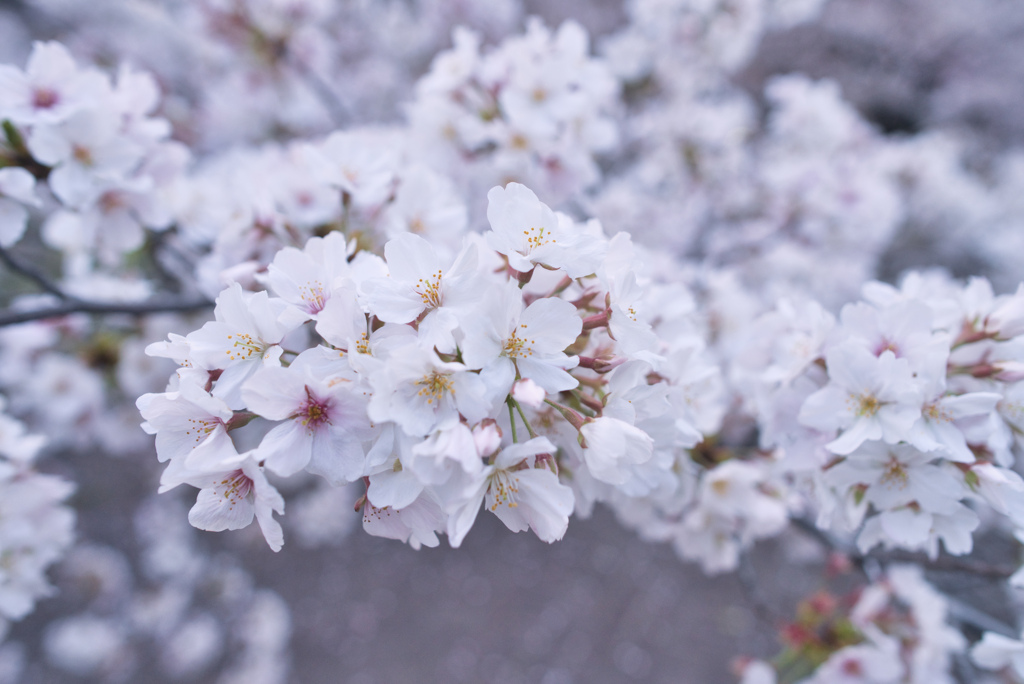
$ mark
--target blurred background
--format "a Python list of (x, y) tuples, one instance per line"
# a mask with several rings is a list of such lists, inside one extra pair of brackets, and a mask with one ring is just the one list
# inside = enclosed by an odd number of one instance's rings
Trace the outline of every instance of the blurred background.
[[(573, 519), (563, 541), (549, 546), (528, 534), (512, 535), (494, 517), (482, 516), (461, 548), (420, 549), (361, 533), (352, 492), (320, 489), (310, 481), (290, 482), (285, 551), (274, 555), (255, 528), (220, 535), (191, 530), (185, 516), (195, 491), (176, 491), (155, 497), (160, 467), (141, 429), (105, 454), (102, 444), (50, 454), (39, 468), (76, 482), (77, 547), (49, 572), (58, 591), (12, 628), (0, 653), (0, 681), (46, 684), (53, 682), (343, 682), (353, 684), (461, 682), (568, 684), (634, 681), (681, 684), (733, 681), (731, 666), (738, 654), (767, 657), (777, 650), (773, 626), (792, 615), (796, 601), (814, 588), (826, 559), (818, 545), (797, 530), (759, 546), (737, 573), (713, 578), (678, 558), (669, 546), (645, 542), (600, 507), (590, 519)], [(993, 156), (1024, 142), (1024, 5), (1014, 0), (830, 0), (814, 21), (767, 33), (733, 80), (758, 100), (769, 77), (796, 72), (837, 81), (843, 94), (869, 122), (888, 135), (951, 130), (965, 145), (965, 156), (983, 176)], [(21, 66), (34, 39), (56, 38), (86, 45), (102, 22), (126, 21), (126, 7), (144, 17), (147, 2), (97, 3), (87, 23), (75, 0), (0, 1), (0, 59)], [(551, 26), (573, 18), (589, 29), (594, 45), (621, 27), (628, 17), (620, 1), (526, 1), (505, 23), (515, 32), (524, 16), (539, 15)], [(395, 57), (414, 79), (429, 68), (429, 48)], [(893, 248), (888, 267), (893, 274), (917, 263), (912, 243)], [(143, 65), (166, 56), (126, 42), (122, 47)], [(394, 120), (398, 107), (388, 114), (383, 104), (362, 108), (366, 119)], [(7, 345), (17, 346), (18, 329), (8, 330)], [(507, 30), (495, 19), (491, 36)], [(963, 591), (987, 592), (983, 584)]]

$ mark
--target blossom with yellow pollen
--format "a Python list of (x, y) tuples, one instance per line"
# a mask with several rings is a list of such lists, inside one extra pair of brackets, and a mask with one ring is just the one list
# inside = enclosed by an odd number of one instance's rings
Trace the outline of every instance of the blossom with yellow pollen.
[(877, 357), (857, 342), (847, 342), (831, 348), (826, 355), (830, 383), (808, 397), (801, 408), (799, 419), (802, 424), (823, 431), (842, 430), (837, 438), (825, 445), (833, 454), (844, 455), (851, 453), (867, 440), (883, 440), (891, 445), (908, 439), (916, 423), (922, 418), (923, 389), (907, 361), (896, 357), (892, 351), (884, 351)]

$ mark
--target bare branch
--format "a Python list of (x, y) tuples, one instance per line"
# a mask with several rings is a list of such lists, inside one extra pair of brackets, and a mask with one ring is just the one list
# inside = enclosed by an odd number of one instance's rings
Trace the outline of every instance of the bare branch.
[(932, 560), (919, 554), (895, 551), (882, 554), (862, 554), (845, 544), (841, 543), (806, 519), (796, 518), (791, 521), (800, 531), (813, 538), (826, 548), (846, 555), (857, 567), (862, 569), (867, 561), (872, 560), (880, 562), (909, 562), (920, 563), (929, 571), (960, 573), (995, 579), (1007, 579), (1016, 572), (1016, 568), (997, 565), (975, 560), (948, 556)]
[(62, 300), (69, 301), (75, 301), (77, 300), (64, 292), (44, 274), (40, 271), (16, 259), (4, 248), (0, 247), (0, 259), (7, 267), (11, 271), (16, 274), (33, 282), (43, 291), (56, 296)]
[(215, 303), (203, 297), (194, 299), (163, 299), (140, 302), (104, 302), (70, 301), (59, 305), (23, 311), (7, 311), (0, 314), (0, 327), (33, 321), (54, 318), (80, 313), (106, 315), (122, 314), (140, 316), (157, 313), (197, 311), (212, 308)]

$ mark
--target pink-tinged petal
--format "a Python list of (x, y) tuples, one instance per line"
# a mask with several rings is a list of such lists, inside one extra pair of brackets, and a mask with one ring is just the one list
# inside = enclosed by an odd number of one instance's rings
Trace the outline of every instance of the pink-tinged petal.
[(948, 411), (953, 419), (958, 419), (970, 416), (986, 414), (995, 409), (999, 401), (1003, 399), (1002, 395), (990, 392), (972, 392), (964, 395), (945, 397), (938, 402), (943, 411)]
[(409, 284), (401, 280), (390, 278), (368, 280), (362, 288), (367, 297), (370, 312), (381, 320), (392, 323), (407, 323), (413, 321), (425, 308), (423, 297)]
[(518, 359), (517, 366), (521, 377), (531, 380), (549, 394), (555, 394), (559, 392), (576, 388), (579, 383), (577, 379), (552, 363), (547, 363), (541, 360), (536, 360), (529, 358)]
[(385, 257), (391, 277), (396, 280), (415, 283), (421, 279), (432, 278), (436, 275), (440, 275), (443, 269), (443, 265), (432, 245), (425, 239), (415, 234), (405, 233), (387, 242), (384, 249)]
[(332, 291), (330, 297), (326, 302), (317, 319), (316, 330), (325, 340), (335, 347), (348, 350), (350, 346), (366, 338), (368, 331), (366, 314), (359, 307), (354, 290), (346, 288)]
[(283, 420), (296, 414), (307, 397), (302, 375), (285, 368), (264, 367), (246, 381), (240, 393), (247, 408), (260, 416), (274, 421)]
[(257, 450), (258, 458), (264, 461), (267, 467), (274, 472), (285, 477), (292, 475), (306, 467), (312, 457), (312, 439), (305, 427), (298, 420), (289, 420), (272, 429), (262, 440)]
[(404, 542), (408, 540), (411, 531), (402, 521), (398, 511), (389, 507), (377, 508), (368, 501), (364, 504), (363, 513), (363, 528), (370, 535), (399, 540)]
[(856, 393), (874, 393), (878, 388), (879, 359), (858, 344), (854, 343), (848, 343), (831, 348), (826, 354), (827, 367), (830, 378), (841, 387)]
[(274, 553), (278, 553), (285, 544), (285, 530), (281, 528), (281, 523), (273, 519), (273, 513), (269, 507), (260, 505), (257, 501), (256, 508), (256, 520), (259, 524), (260, 531), (263, 531), (263, 538)]
[(48, 177), (48, 182), (55, 195), (67, 206), (84, 211), (86, 206), (96, 200), (100, 193), (98, 180), (95, 174), (78, 164), (62, 164), (53, 170)]
[(954, 555), (964, 555), (970, 553), (973, 548), (973, 532), (981, 523), (976, 513), (965, 506), (958, 505), (956, 513), (952, 515), (935, 515), (933, 527), (935, 534), (941, 539), (947, 553)]
[[(187, 452), (185, 458), (185, 464), (188, 468), (210, 470), (222, 469), (238, 462), (241, 458), (224, 426), (220, 425), (210, 431), (206, 437)], [(158, 433), (157, 440), (161, 437)]]
[(826, 386), (807, 397), (800, 409), (798, 417), (799, 422), (805, 426), (826, 432), (842, 427), (850, 423), (848, 404), (853, 399), (848, 391), (833, 383)]
[(534, 302), (524, 310), (520, 320), (520, 326), (525, 326), (527, 337), (537, 342), (534, 346), (548, 352), (560, 352), (575, 342), (582, 330), (582, 321), (575, 306), (564, 300), (553, 298), (545, 298)]
[(883, 433), (882, 428), (876, 420), (861, 418), (854, 423), (833, 441), (826, 444), (826, 448), (837, 455), (847, 455), (851, 453), (867, 440), (881, 440)]
[(224, 401), (233, 409), (241, 409), (246, 407), (241, 395), (242, 387), (261, 366), (254, 363), (239, 363), (225, 368), (218, 379), (212, 393), (216, 397)]
[(911, 487), (915, 500), (923, 510), (932, 513), (946, 515), (951, 515), (957, 512), (960, 507), (958, 500), (967, 494), (967, 490), (963, 482), (961, 474), (956, 470), (948, 466), (930, 465), (915, 468), (910, 472)]
[(61, 43), (54, 41), (38, 41), (33, 43), (33, 48), (26, 65), (26, 72), (36, 81), (49, 84), (72, 79), (78, 70), (75, 62), (69, 51)]
[(548, 469), (531, 469), (516, 472), (520, 494), (520, 507), (521, 513), (539, 539), (548, 543), (560, 540), (565, 534), (575, 503), (574, 493), (571, 488), (560, 483), (557, 476)]
[(0, 116), (9, 117), (16, 111), (24, 109), (30, 104), (31, 96), (31, 86), (25, 73), (15, 67), (8, 65), (0, 65)]
[(255, 506), (255, 514), (265, 539), (272, 551), (279, 552), (283, 546), (284, 540), (283, 530), (279, 522), (273, 518), (273, 513), (270, 507), (262, 504), (258, 500)]
[(882, 528), (888, 537), (906, 548), (921, 548), (929, 537), (933, 522), (933, 517), (930, 513), (914, 511), (908, 508), (904, 508), (894, 511), (884, 511), (879, 516)]
[(193, 526), (208, 531), (219, 531), (240, 529), (248, 526), (254, 518), (254, 507), (250, 500), (252, 485), (248, 477), (240, 470), (222, 474), (222, 479), (213, 487), (201, 489), (197, 497), (196, 503), (189, 512), (188, 519)]
[(462, 504), (450, 512), (446, 528), (450, 547), (458, 548), (474, 524), (482, 507), (486, 489), (486, 476), (480, 480), (480, 485), (477, 491)]
[(494, 467), (501, 469), (509, 469), (515, 467), (524, 461), (532, 468), (534, 461), (534, 457), (543, 453), (553, 454), (558, 450), (547, 437), (536, 437), (525, 442), (511, 445), (500, 452), (494, 461)]
[(360, 479), (366, 471), (366, 456), (360, 440), (342, 425), (323, 427), (315, 432), (312, 439), (312, 457), (306, 470), (326, 479), (333, 485), (337, 486)]
[(410, 505), (417, 499), (424, 489), (423, 485), (410, 471), (402, 469), (392, 470), (383, 471), (370, 476), (370, 484), (367, 490), (367, 498), (378, 507), (390, 507), (400, 510)]
[(961, 463), (974, 463), (976, 458), (973, 452), (969, 449), (963, 432), (953, 423), (937, 423), (932, 426), (932, 432), (940, 446), (946, 450), (948, 460)]
[(59, 128), (45, 124), (34, 127), (26, 142), (30, 152), (35, 159), (44, 164), (52, 166), (59, 164), (72, 156), (72, 145), (66, 136), (62, 134)]
[(580, 431), (587, 443), (587, 447), (583, 451), (584, 461), (594, 478), (606, 483), (616, 485), (624, 484), (630, 478), (630, 466), (647, 462), (653, 456), (653, 439), (641, 429), (620, 420), (606, 417), (600, 417), (583, 425)]
[(27, 171), (19, 167), (0, 168), (0, 195), (16, 200), (21, 203), (33, 206), (41, 206), (41, 202), (35, 191), (35, 178)]
[(459, 326), (460, 322), (455, 312), (447, 308), (439, 308), (428, 313), (420, 323), (418, 330), (420, 344), (427, 349), (436, 349), (443, 353), (450, 353), (455, 351), (456, 343), (453, 333)]
[(875, 418), (882, 431), (885, 441), (893, 444), (906, 439), (915, 423), (921, 418), (921, 412), (920, 405), (915, 402), (910, 404), (889, 404), (881, 406), (877, 411)]

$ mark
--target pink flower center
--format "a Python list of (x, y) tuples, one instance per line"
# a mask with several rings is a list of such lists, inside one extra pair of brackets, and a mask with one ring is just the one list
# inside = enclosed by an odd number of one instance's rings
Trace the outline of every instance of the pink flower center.
[(306, 386), (307, 401), (301, 407), (298, 415), (302, 418), (302, 423), (311, 433), (319, 429), (322, 425), (331, 424), (329, 413), (329, 403), (320, 399)]
[(54, 90), (47, 88), (40, 88), (33, 91), (32, 106), (36, 109), (50, 109), (59, 103), (60, 99), (59, 94)]

